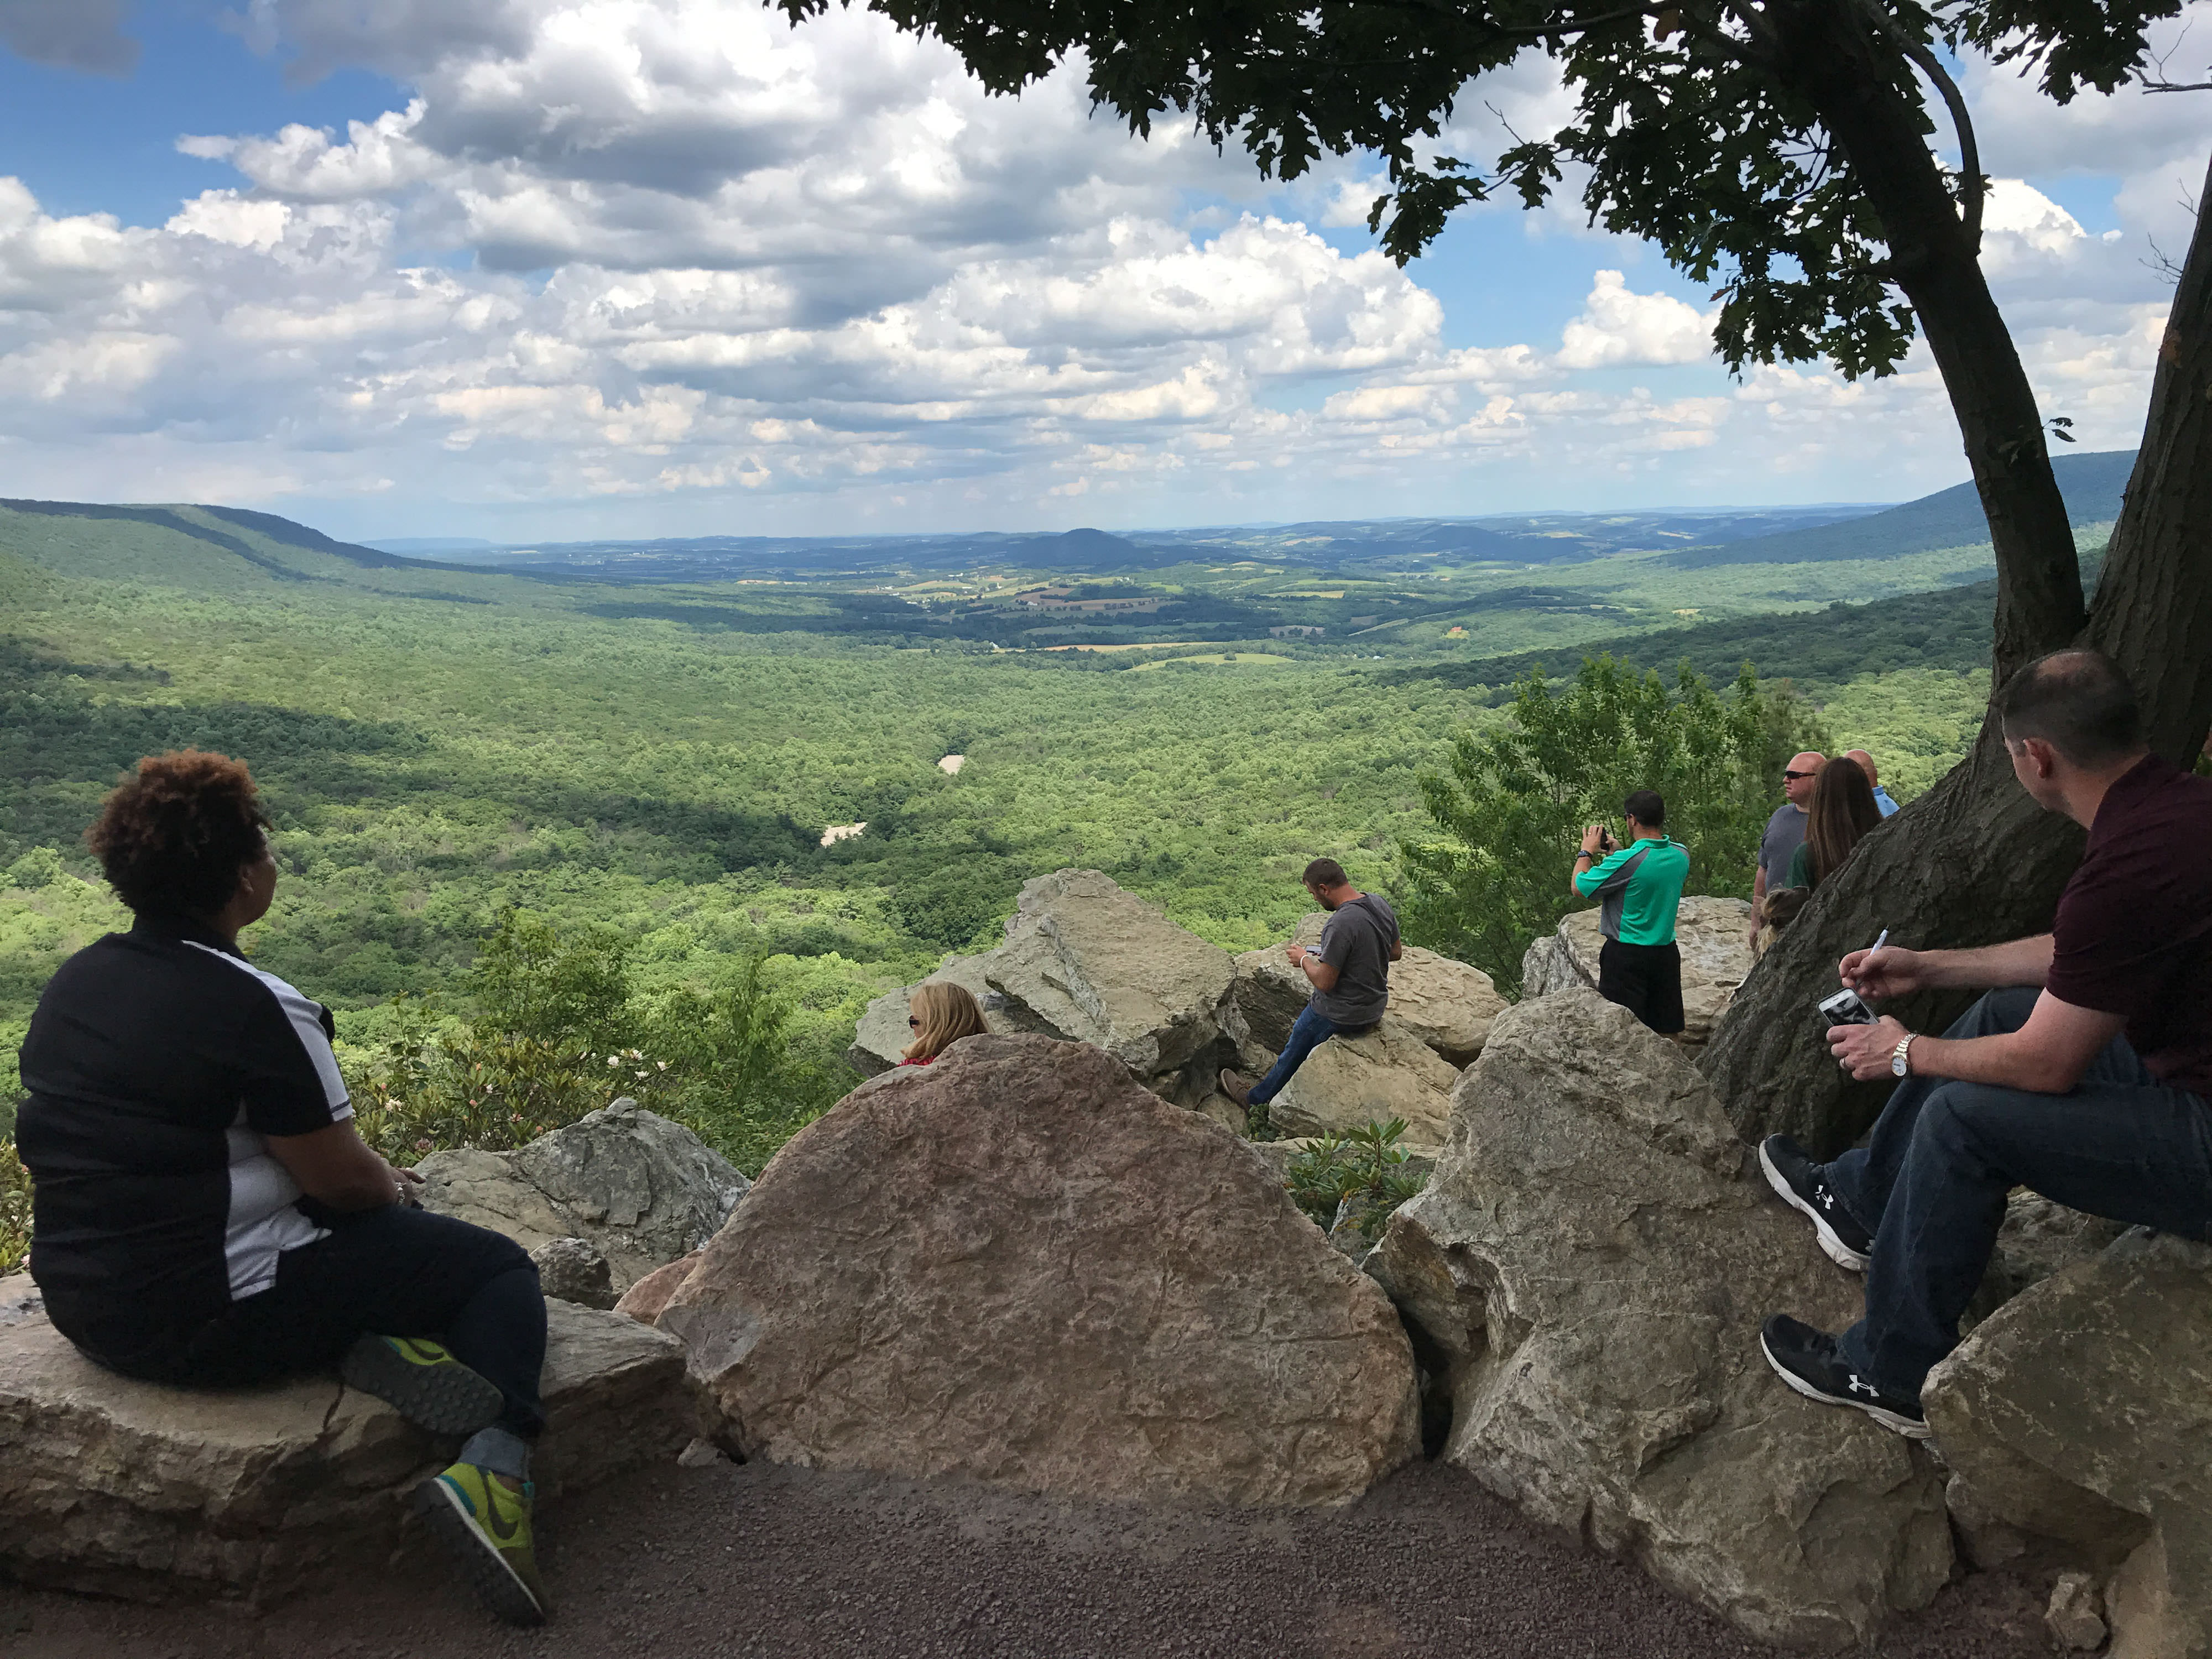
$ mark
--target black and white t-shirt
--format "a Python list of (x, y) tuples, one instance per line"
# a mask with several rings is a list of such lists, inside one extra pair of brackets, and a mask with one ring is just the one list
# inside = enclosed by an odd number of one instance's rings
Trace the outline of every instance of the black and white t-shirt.
[(141, 915), (130, 933), (108, 935), (65, 962), (44, 991), (20, 1054), (27, 1100), (18, 1113), (17, 1146), (35, 1184), (31, 1267), (57, 1328), (94, 1354), (119, 1361), (187, 1334), (236, 1300), (270, 1288), (282, 1253), (326, 1236), (297, 1206), (302, 1192), (268, 1150), (264, 1136), (310, 1133), (353, 1115), (331, 1048), (329, 1011), (251, 963), (207, 927), (181, 917)]

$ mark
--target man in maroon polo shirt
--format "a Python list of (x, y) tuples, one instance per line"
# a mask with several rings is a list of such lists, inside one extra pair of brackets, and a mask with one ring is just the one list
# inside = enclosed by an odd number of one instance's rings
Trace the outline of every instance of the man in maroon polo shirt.
[(1812, 1221), (1821, 1249), (1841, 1266), (1866, 1272), (1866, 1317), (1838, 1337), (1778, 1314), (1761, 1332), (1766, 1358), (1787, 1384), (1813, 1399), (1855, 1407), (1900, 1433), (1926, 1436), (1918, 1399), (1927, 1371), (1957, 1344), (1957, 1322), (1984, 1273), (2013, 1187), (2021, 1185), (2077, 1210), (2202, 1241), (2212, 1237), (2212, 781), (2191, 775), (2144, 749), (2136, 695), (2114, 663), (2094, 651), (2063, 651), (2037, 659), (2007, 682), (1997, 707), (2015, 775), (2035, 800), (2089, 829), (2086, 854), (2062, 896), (2051, 934), (1963, 951), (1863, 950), (1843, 959), (1843, 982), (1876, 1000), (1928, 988), (1994, 988), (1941, 1038), (1914, 1035), (1893, 1018), (1832, 1028), (1828, 1039), (1839, 1064), (1857, 1079), (1900, 1079), (1866, 1147), (1817, 1164), (1786, 1136), (1769, 1137), (1759, 1158), (1774, 1191)]

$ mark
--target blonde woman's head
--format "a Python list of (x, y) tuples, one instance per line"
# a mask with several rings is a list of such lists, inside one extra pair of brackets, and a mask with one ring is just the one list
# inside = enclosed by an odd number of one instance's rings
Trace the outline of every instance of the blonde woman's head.
[(933, 1060), (951, 1043), (962, 1037), (985, 1033), (987, 1028), (975, 996), (963, 988), (949, 982), (931, 981), (918, 987), (910, 999), (908, 1024), (915, 1036), (901, 1053), (907, 1060)]

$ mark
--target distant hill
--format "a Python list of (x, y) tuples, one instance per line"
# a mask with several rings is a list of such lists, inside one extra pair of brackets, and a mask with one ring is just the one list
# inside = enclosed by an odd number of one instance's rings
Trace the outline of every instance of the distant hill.
[(1056, 569), (1103, 570), (1168, 561), (1157, 558), (1158, 550), (1144, 548), (1122, 537), (1093, 528), (1077, 528), (1060, 534), (1024, 538), (1009, 545), (1005, 553), (1012, 559), (1038, 568)]
[(1747, 659), (1766, 678), (1787, 678), (1818, 701), (1858, 676), (1923, 666), (1962, 672), (1988, 667), (1996, 586), (1994, 580), (1852, 605), (1838, 602), (1820, 611), (1741, 617), (1591, 641), (1553, 650), (1518, 653), (1462, 664), (1375, 672), (1371, 678), (1384, 684), (1435, 683), (1463, 689), (1505, 687), (1533, 668), (1556, 676), (1574, 672), (1584, 656), (1607, 653), (1639, 669), (1654, 668), (1671, 682), (1677, 664), (1685, 659), (1711, 683), (1727, 684)]
[(228, 587), (262, 580), (295, 582), (352, 579), (364, 569), (398, 570), (455, 569), (336, 539), (307, 526), (270, 514), (207, 504), (121, 505), (0, 498), (0, 549), (40, 567), (70, 576)]
[[(1880, 512), (1837, 523), (1683, 550), (1667, 562), (1681, 568), (1753, 562), (1783, 563), (1897, 557), (1939, 549), (1969, 546), (1989, 540), (1988, 523), (1976, 488), (1970, 482)], [(2053, 470), (2074, 525), (2115, 520), (2136, 452), (2097, 452), (2053, 458)]]

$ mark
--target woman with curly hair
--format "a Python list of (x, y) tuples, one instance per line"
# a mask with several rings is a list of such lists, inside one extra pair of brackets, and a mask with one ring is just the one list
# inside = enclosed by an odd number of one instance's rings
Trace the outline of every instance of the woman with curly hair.
[(984, 1034), (988, 1030), (975, 997), (960, 985), (945, 981), (928, 981), (916, 988), (910, 1000), (908, 1025), (916, 1036), (902, 1052), (901, 1066), (927, 1066), (933, 1062), (951, 1042), (969, 1036)]
[(34, 1182), (30, 1267), (55, 1328), (97, 1363), (127, 1376), (181, 1387), (225, 1389), (329, 1366), (433, 1432), (467, 1437), (456, 1462), (416, 1495), (496, 1613), (514, 1623), (538, 1623), (549, 1609), (531, 1552), (529, 1452), (544, 1422), (538, 1396), (547, 1321), (535, 1267), (519, 1245), (498, 1234), (414, 1207), (411, 1171), (396, 1170), (361, 1139), (332, 1050), (330, 1012), (240, 953), (238, 933), (269, 911), (277, 879), (265, 812), (246, 765), (219, 755), (190, 750), (149, 757), (108, 798), (86, 839), (135, 922), (72, 956), (46, 986), (21, 1048), (17, 1146)]

